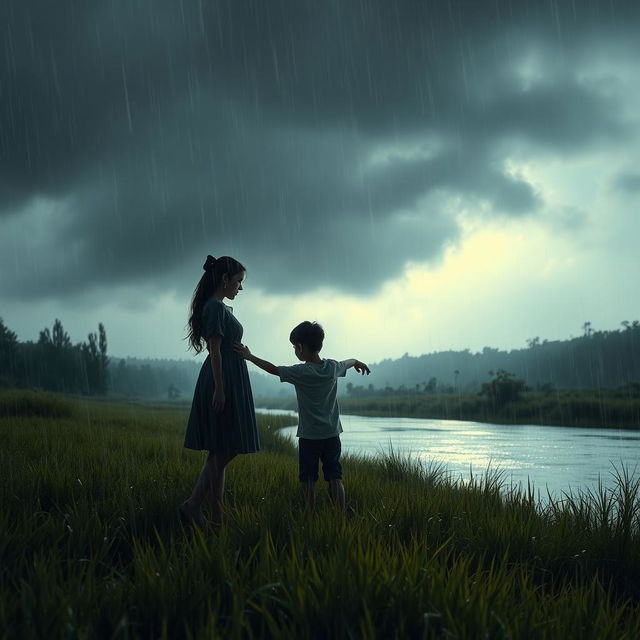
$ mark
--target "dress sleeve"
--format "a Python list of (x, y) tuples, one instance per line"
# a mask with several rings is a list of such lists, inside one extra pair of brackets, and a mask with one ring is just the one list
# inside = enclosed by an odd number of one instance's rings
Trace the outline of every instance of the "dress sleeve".
[(214, 299), (205, 304), (203, 309), (202, 322), (203, 329), (202, 332), (202, 337), (207, 340), (214, 335), (225, 336), (225, 310), (223, 304)]

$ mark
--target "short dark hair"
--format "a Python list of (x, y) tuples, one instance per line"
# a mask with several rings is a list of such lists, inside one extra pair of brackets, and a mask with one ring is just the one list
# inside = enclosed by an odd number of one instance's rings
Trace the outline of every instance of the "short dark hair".
[(292, 344), (301, 344), (307, 346), (311, 351), (318, 352), (322, 349), (325, 334), (321, 325), (315, 322), (305, 321), (298, 325), (291, 331), (289, 339)]

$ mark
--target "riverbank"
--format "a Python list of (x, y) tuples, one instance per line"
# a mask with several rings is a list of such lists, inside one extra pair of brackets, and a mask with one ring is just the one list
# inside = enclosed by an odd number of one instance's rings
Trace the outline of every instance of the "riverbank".
[(259, 416), (264, 448), (258, 455), (240, 456), (230, 464), (225, 498), (227, 523), (218, 536), (183, 529), (175, 508), (191, 490), (204, 456), (181, 447), (187, 410), (34, 394), (23, 403), (15, 393), (7, 403), (0, 393), (0, 463), (5, 480), (0, 485), (0, 627), (7, 639), (70, 638), (281, 637), (443, 638), (612, 639), (640, 637), (640, 500), (638, 484), (622, 474), (616, 489), (597, 495), (574, 496), (540, 507), (527, 492), (505, 492), (497, 475), (462, 483), (451, 482), (437, 466), (428, 468), (391, 453), (374, 460), (345, 457), (343, 466), (350, 510), (346, 516), (337, 514), (321, 488), (317, 513), (304, 512), (297, 484), (295, 445), (277, 433), (292, 417)]
[[(627, 429), (640, 429), (640, 394), (615, 390), (559, 390), (546, 393), (538, 392), (525, 392), (519, 400), (510, 402), (497, 409), (491, 406), (487, 399), (477, 394), (435, 393), (431, 394), (414, 392), (353, 396), (340, 396), (339, 401), (342, 413), (373, 417), (399, 417), (450, 420), (462, 420), (498, 424), (529, 424), (549, 426), (570, 426)], [(266, 408), (296, 410), (296, 399), (267, 398), (258, 398), (255, 405)]]

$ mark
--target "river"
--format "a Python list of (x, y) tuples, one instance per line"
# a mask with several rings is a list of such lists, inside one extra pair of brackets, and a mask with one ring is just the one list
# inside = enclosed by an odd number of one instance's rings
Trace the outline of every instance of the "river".
[[(344, 432), (341, 436), (344, 454), (376, 456), (389, 451), (400, 452), (427, 463), (444, 464), (448, 473), (455, 479), (469, 480), (471, 470), (474, 476), (481, 476), (488, 468), (500, 470), (506, 485), (518, 485), (526, 487), (528, 481), (532, 483), (541, 499), (545, 499), (548, 490), (554, 497), (560, 497), (564, 492), (597, 488), (599, 478), (605, 487), (615, 486), (614, 472), (625, 467), (636, 478), (640, 472), (640, 431), (532, 425), (501, 425), (462, 421), (404, 418), (383, 418), (341, 415)], [(295, 437), (296, 426), (281, 430), (290, 437)], [(296, 413), (284, 411), (258, 409), (262, 413)]]

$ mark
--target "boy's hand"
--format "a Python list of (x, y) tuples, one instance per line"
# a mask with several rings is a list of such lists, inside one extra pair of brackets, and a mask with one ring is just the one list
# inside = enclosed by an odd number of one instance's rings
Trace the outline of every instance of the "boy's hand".
[(365, 364), (357, 360), (355, 360), (354, 367), (355, 370), (363, 375), (366, 373), (368, 375), (370, 374), (370, 370), (368, 366)]
[(236, 353), (237, 353), (245, 359), (249, 359), (252, 354), (247, 346), (237, 342), (235, 342), (233, 346)]

